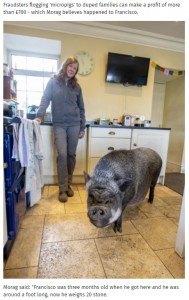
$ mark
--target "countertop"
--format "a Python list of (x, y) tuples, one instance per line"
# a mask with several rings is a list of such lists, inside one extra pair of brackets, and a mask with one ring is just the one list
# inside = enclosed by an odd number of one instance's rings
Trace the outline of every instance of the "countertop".
[[(141, 127), (137, 126), (132, 126), (116, 125), (102, 125), (96, 124), (92, 121), (87, 121), (86, 123), (86, 127), (91, 127), (108, 128), (120, 128), (120, 129), (124, 128), (131, 129), (137, 129), (154, 130), (152, 129), (157, 130), (171, 130), (171, 128), (155, 127), (149, 127), (139, 126)], [(52, 126), (52, 122), (42, 122), (41, 125), (47, 125)]]

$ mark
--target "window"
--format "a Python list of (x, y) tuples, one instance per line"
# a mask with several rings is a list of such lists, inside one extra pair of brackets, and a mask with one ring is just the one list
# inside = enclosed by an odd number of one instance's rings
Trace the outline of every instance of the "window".
[[(14, 79), (17, 83), (17, 93), (18, 109), (24, 111), (24, 117), (26, 117), (27, 111), (29, 106), (34, 105), (39, 106), (43, 93), (47, 83), (50, 78), (58, 69), (59, 57), (55, 56), (54, 57), (45, 55), (39, 55), (35, 54), (14, 52), (10, 52), (9, 56), (10, 58), (10, 64), (14, 71)], [(48, 107), (47, 111), (50, 111), (50, 107)]]

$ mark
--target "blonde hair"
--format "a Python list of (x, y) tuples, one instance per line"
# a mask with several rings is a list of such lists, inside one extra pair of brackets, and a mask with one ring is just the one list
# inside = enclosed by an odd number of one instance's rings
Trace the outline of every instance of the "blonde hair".
[[(64, 77), (65, 79), (66, 72), (68, 65), (69, 65), (74, 63), (78, 65), (77, 70), (75, 75), (77, 74), (79, 67), (79, 63), (76, 57), (72, 56), (71, 56), (67, 58), (62, 64), (58, 72), (55, 76), (56, 80), (57, 79), (60, 83)], [(69, 82), (68, 82), (70, 86), (75, 87), (77, 83), (77, 79), (74, 75), (74, 77), (70, 78)]]

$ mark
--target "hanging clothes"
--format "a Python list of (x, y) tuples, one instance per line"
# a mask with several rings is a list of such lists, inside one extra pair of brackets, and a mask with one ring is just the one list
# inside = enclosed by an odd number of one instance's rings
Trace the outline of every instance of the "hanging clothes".
[(25, 167), (25, 193), (30, 192), (30, 206), (32, 206), (38, 202), (41, 198), (41, 189), (43, 186), (43, 167), (42, 169), (43, 152), (42, 135), (41, 137), (40, 125), (37, 121), (21, 118), (20, 119), (20, 124), (13, 124), (14, 129), (14, 133), (13, 138), (14, 138), (13, 147), (13, 153), (12, 157), (20, 161), (21, 167)]

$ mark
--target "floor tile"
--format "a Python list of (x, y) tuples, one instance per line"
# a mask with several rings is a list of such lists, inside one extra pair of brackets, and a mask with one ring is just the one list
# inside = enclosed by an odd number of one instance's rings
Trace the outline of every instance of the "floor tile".
[(138, 207), (146, 216), (150, 218), (151, 217), (159, 216), (163, 216), (163, 214), (157, 207), (153, 205), (153, 202), (152, 204), (148, 202), (144, 202), (139, 205), (138, 206)]
[(28, 209), (27, 210), (26, 215), (40, 215), (57, 214), (61, 214), (65, 213), (65, 207), (63, 202), (62, 204), (59, 200), (49, 197), (47, 198), (42, 198), (37, 204), (32, 207)]
[(124, 212), (123, 213), (123, 220), (130, 220), (137, 219), (146, 218), (146, 215), (137, 207), (139, 206), (127, 206)]
[(163, 192), (172, 193), (177, 193), (166, 186), (161, 184), (157, 184), (156, 187), (156, 189), (158, 189)]
[(81, 202), (87, 203), (87, 192), (83, 190), (79, 190), (79, 194), (81, 199)]
[(38, 274), (38, 278), (105, 278), (105, 276), (101, 262), (95, 245), (94, 240), (82, 240), (78, 241), (73, 241), (54, 243), (50, 243), (42, 244), (41, 252), (40, 256)]
[(5, 269), (9, 269), (27, 267), (33, 267), (38, 265), (39, 256), (41, 244), (42, 236), (42, 228), (38, 227), (34, 227), (36, 228), (30, 228), (24, 229), (20, 228), (18, 232), (17, 237), (14, 243), (7, 261), (5, 267)]
[[(81, 214), (76, 214), (54, 215), (50, 215), (46, 216), (45, 221), (43, 237), (43, 243), (48, 242), (66, 241), (71, 240), (88, 239), (100, 237), (111, 236), (115, 236), (119, 234), (114, 232), (112, 226), (105, 228), (98, 228), (91, 224), (86, 214), (85, 213)], [(122, 234), (139, 233), (135, 228), (130, 221), (124, 221), (122, 228)]]
[(142, 236), (150, 246), (153, 250), (157, 250), (167, 248), (171, 248), (175, 246), (175, 243), (177, 231), (177, 227), (172, 221), (165, 217), (155, 217), (153, 218), (142, 219), (136, 220), (132, 220), (132, 222)]
[(162, 213), (162, 214), (170, 219), (176, 224), (178, 224), (180, 216), (181, 205), (174, 205), (172, 206), (163, 206), (159, 207), (159, 209)]
[(33, 216), (29, 215), (25, 215), (27, 216), (24, 216), (21, 223), (20, 228), (28, 228), (39, 227), (43, 228), (44, 224), (44, 220), (45, 216), (43, 215), (31, 215)]
[(59, 190), (59, 189), (58, 185), (49, 185), (48, 196), (54, 196), (52, 195), (58, 194)]
[(178, 196), (161, 196), (160, 198), (165, 204), (166, 205), (181, 205), (182, 201), (182, 200), (183, 199)]
[(182, 195), (181, 195), (170, 189), (165, 186), (160, 185), (158, 186), (157, 186), (155, 190), (155, 194), (159, 197), (163, 196), (167, 197), (171, 196), (172, 197), (182, 198)]
[(78, 191), (76, 191), (75, 193), (74, 191), (74, 196), (72, 197), (68, 197), (68, 201), (67, 201), (66, 205), (69, 204), (77, 204), (82, 203), (80, 195)]
[(72, 184), (71, 187), (74, 192), (78, 191), (78, 185), (76, 184)]
[(86, 187), (85, 184), (77, 184), (78, 191), (86, 191)]
[(113, 224), (105, 228), (98, 228), (97, 235), (97, 237), (106, 237), (115, 236), (131, 234), (138, 233), (138, 232), (131, 222), (132, 221), (124, 221), (123, 219), (122, 227), (122, 231), (121, 233), (117, 232), (115, 233), (113, 229)]
[(167, 249), (155, 251), (155, 252), (172, 275), (173, 275), (174, 278), (185, 278), (185, 263), (184, 259), (178, 256), (173, 247), (173, 249)]
[(43, 242), (51, 242), (62, 241), (78, 239), (83, 239), (87, 238), (90, 233), (94, 230), (87, 217), (86, 214), (66, 214), (64, 215), (50, 215), (46, 216), (44, 228), (43, 238)]
[(107, 278), (172, 278), (172, 275), (168, 271), (160, 260), (154, 253), (142, 237), (138, 233), (133, 235), (125, 235), (117, 237), (113, 237), (98, 239), (95, 240), (102, 262)]
[(48, 197), (49, 193), (49, 187), (50, 186), (46, 185), (42, 188), (42, 197)]
[(73, 203), (67, 202), (65, 205), (65, 210), (66, 214), (75, 213), (80, 213), (87, 212), (87, 207), (86, 203)]
[(28, 279), (37, 278), (37, 272), (38, 268), (36, 267), (32, 267), (28, 268), (23, 268), (17, 269), (5, 270), (4, 273), (4, 278), (11, 278)]
[(152, 205), (156, 207), (158, 207), (165, 206), (165, 205), (169, 206), (169, 204), (168, 204), (159, 197), (155, 196), (154, 199), (153, 204)]

